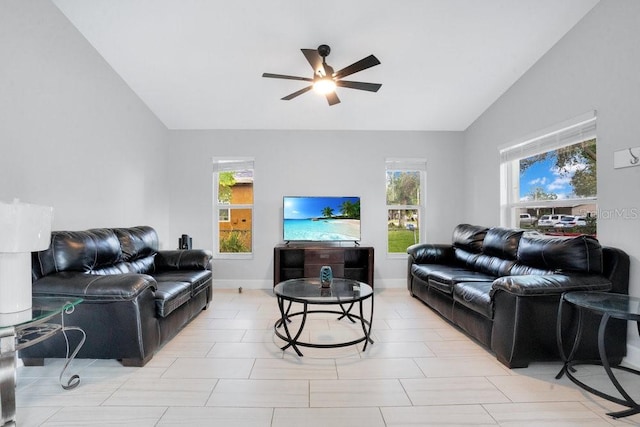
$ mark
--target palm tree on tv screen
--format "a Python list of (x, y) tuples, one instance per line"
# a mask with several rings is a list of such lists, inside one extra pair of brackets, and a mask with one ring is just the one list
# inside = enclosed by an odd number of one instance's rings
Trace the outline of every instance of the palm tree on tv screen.
[(323, 217), (330, 218), (333, 216), (333, 208), (329, 207), (325, 207), (324, 209), (323, 207), (322, 213)]
[(349, 200), (345, 200), (341, 205), (340, 210), (343, 217), (356, 219), (360, 218), (360, 206), (359, 202), (353, 202)]

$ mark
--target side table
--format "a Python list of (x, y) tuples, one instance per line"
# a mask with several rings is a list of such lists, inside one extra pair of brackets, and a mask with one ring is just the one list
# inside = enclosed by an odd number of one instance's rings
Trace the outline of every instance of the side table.
[[(80, 383), (80, 377), (76, 375), (71, 376), (67, 382), (63, 383), (62, 378), (69, 364), (77, 354), (84, 343), (86, 336), (83, 330), (77, 327), (64, 325), (64, 316), (72, 313), (76, 305), (81, 303), (83, 299), (77, 298), (35, 297), (32, 303), (32, 309), (14, 314), (0, 314), (0, 426), (16, 426), (16, 403), (15, 398), (16, 376), (16, 352), (50, 338), (61, 331), (65, 335), (65, 340), (69, 343), (66, 333), (72, 330), (81, 332), (81, 339), (70, 356), (68, 352), (66, 362), (60, 374), (59, 380), (62, 388), (67, 390), (75, 388)], [(60, 319), (59, 323), (52, 322), (53, 318), (59, 315)]]
[[(581, 292), (568, 292), (562, 295), (558, 311), (557, 332), (557, 340), (560, 352), (564, 365), (556, 377), (558, 379), (565, 375), (574, 383), (587, 391), (600, 397), (627, 407), (631, 409), (607, 413), (614, 418), (620, 418), (640, 413), (640, 406), (624, 389), (613, 373), (612, 368), (640, 375), (640, 371), (624, 366), (610, 366), (605, 346), (606, 328), (610, 318), (639, 322), (640, 318), (640, 298), (633, 297), (628, 295), (605, 292)], [(583, 329), (583, 314), (585, 310), (602, 315), (598, 332), (598, 347), (600, 359), (599, 363), (603, 366), (609, 378), (622, 398), (610, 395), (594, 388), (577, 379), (573, 374), (575, 371), (574, 366), (594, 362), (574, 361), (574, 356), (579, 346)], [(578, 322), (577, 331), (569, 355), (565, 355), (562, 339), (562, 307), (566, 303), (576, 306), (578, 313)]]

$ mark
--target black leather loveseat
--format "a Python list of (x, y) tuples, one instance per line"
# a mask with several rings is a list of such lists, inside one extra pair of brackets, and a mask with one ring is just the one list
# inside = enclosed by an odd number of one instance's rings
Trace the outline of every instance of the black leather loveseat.
[[(452, 244), (418, 244), (408, 248), (408, 289), (413, 296), (419, 299), (495, 353), (498, 360), (510, 368), (527, 367), (530, 361), (560, 360), (557, 342), (557, 317), (559, 301), (562, 293), (572, 291), (608, 291), (627, 294), (628, 290), (629, 272), (629, 257), (619, 249), (601, 246), (597, 240), (589, 236), (568, 237), (548, 236), (499, 227), (491, 228), (462, 224), (454, 228)], [(607, 336), (607, 350), (613, 364), (619, 363), (626, 354), (626, 322), (611, 320)], [(599, 317), (591, 313), (585, 320), (585, 330), (576, 360), (598, 360), (597, 339)], [(570, 309), (565, 309), (560, 327), (564, 334), (571, 337), (576, 329), (576, 313)], [(572, 341), (565, 336), (564, 342)]]
[[(129, 228), (103, 228), (84, 231), (56, 231), (52, 233), (50, 247), (44, 251), (33, 253), (33, 295), (80, 297), (84, 300), (65, 320), (66, 325), (80, 326), (87, 334), (86, 341), (77, 358), (119, 359), (124, 366), (142, 366), (150, 360), (158, 348), (171, 338), (185, 325), (207, 307), (212, 298), (211, 252), (202, 250), (158, 250), (159, 242), (157, 232), (147, 225)], [(26, 365), (42, 365), (44, 358), (65, 358), (66, 346), (63, 335), (59, 334), (53, 338), (21, 351), (20, 356)]]

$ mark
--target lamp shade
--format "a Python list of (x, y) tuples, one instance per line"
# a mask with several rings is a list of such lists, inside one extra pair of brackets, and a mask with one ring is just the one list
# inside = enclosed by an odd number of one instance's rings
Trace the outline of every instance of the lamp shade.
[(14, 200), (13, 203), (0, 202), (0, 253), (18, 253), (44, 250), (48, 248), (50, 243), (52, 221), (54, 208), (24, 203)]
[(26, 312), (30, 311), (32, 305), (31, 272), (31, 252), (47, 249), (50, 245), (53, 208), (49, 207), (27, 204), (15, 200), (13, 203), (0, 202), (0, 314), (4, 315), (13, 313)]

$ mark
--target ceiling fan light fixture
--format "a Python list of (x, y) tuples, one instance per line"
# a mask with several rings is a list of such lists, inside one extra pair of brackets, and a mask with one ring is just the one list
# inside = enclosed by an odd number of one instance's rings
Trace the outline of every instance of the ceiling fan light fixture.
[(317, 79), (313, 84), (314, 91), (319, 94), (324, 95), (334, 92), (336, 88), (336, 83), (332, 78), (324, 77), (326, 78)]
[(325, 96), (330, 106), (335, 105), (341, 102), (336, 93), (337, 86), (344, 88), (362, 90), (372, 92), (377, 92), (382, 84), (342, 80), (346, 77), (380, 64), (380, 62), (374, 55), (370, 55), (343, 68), (335, 73), (333, 68), (326, 63), (326, 56), (330, 53), (330, 49), (328, 45), (321, 45), (316, 49), (300, 49), (312, 68), (314, 73), (312, 77), (303, 77), (279, 74), (267, 73), (263, 73), (262, 77), (292, 80), (296, 80), (308, 82), (307, 86), (292, 93), (280, 99), (291, 100), (313, 89), (317, 93)]

